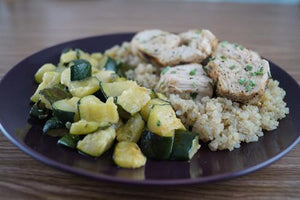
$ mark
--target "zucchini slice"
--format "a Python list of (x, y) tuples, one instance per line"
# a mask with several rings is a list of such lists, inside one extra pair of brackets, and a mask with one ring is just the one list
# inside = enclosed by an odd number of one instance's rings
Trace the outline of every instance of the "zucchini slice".
[(147, 123), (147, 128), (148, 126), (149, 130), (159, 135), (164, 136), (169, 136), (173, 135), (175, 130), (185, 130), (185, 126), (181, 123), (180, 119), (177, 118), (175, 113), (171, 106), (172, 105), (153, 105), (153, 107), (150, 112), (149, 115)]
[(49, 110), (46, 108), (45, 107), (45, 106), (40, 100), (34, 104), (31, 108), (29, 113), (30, 115), (30, 116), (40, 119), (45, 119), (47, 118), (49, 114)]
[(106, 103), (101, 102), (98, 98), (93, 95), (82, 97), (78, 103), (78, 107), (79, 113), (80, 118), (89, 121), (97, 122), (103, 124), (111, 124), (116, 123), (119, 121), (119, 117), (117, 109), (117, 107), (114, 103), (113, 99), (111, 96), (106, 102)]
[[(46, 121), (43, 128), (43, 133), (55, 137), (61, 136), (60, 137), (66, 134), (66, 132), (61, 129), (64, 129), (65, 127), (64, 123), (59, 120), (58, 118), (54, 117), (53, 117)], [(56, 131), (51, 131), (54, 130)]]
[(73, 65), (70, 68), (70, 75), (71, 81), (78, 81), (91, 77), (92, 72), (92, 68), (90, 63), (86, 60), (82, 59), (77, 59), (79, 60), (74, 60), (72, 61)]
[(69, 63), (73, 60), (78, 59), (77, 56), (77, 55), (76, 51), (69, 49), (67, 50), (69, 51), (65, 51), (61, 54), (60, 59), (60, 63), (64, 64), (68, 64)]
[(71, 77), (70, 79), (71, 75), (70, 76), (71, 72), (70, 68), (67, 68), (63, 71), (62, 72), (60, 78), (60, 83), (64, 85), (69, 87), (69, 83), (71, 82)]
[(199, 140), (199, 136), (196, 134), (192, 132), (186, 131), (176, 131), (175, 134), (174, 142), (172, 151), (170, 159), (173, 160), (184, 160), (182, 161), (190, 160), (198, 150), (200, 147)]
[(72, 81), (68, 83), (70, 93), (74, 96), (78, 97), (82, 97), (93, 94), (94, 93), (99, 90), (99, 81), (98, 79), (94, 77), (91, 77), (84, 80), (78, 81)]
[(78, 135), (67, 134), (65, 135), (61, 138), (58, 140), (57, 144), (63, 145), (70, 148), (75, 149), (79, 140), (80, 140), (80, 136)]
[(165, 160), (169, 159), (171, 154), (174, 140), (174, 134), (170, 136), (162, 136), (145, 129), (142, 133), (142, 135), (140, 141), (140, 147), (142, 151), (147, 157), (152, 158), (158, 160)]
[(39, 96), (40, 91), (46, 88), (48, 88), (52, 87), (57, 84), (59, 84), (60, 80), (60, 73), (54, 72), (55, 71), (51, 71), (49, 72), (45, 72), (43, 76), (43, 80), (42, 83), (40, 83), (37, 89), (33, 95), (32, 95), (30, 99), (33, 102), (37, 102), (40, 98), (40, 94)]
[(117, 140), (120, 142), (121, 141), (126, 141), (133, 142), (137, 143), (140, 138), (142, 132), (145, 125), (145, 123), (139, 113), (137, 113), (128, 120), (125, 124), (118, 128), (116, 132), (117, 136)]
[(92, 75), (95, 76), (100, 82), (105, 83), (109, 83), (115, 81), (118, 77), (118, 76), (115, 72), (111, 71), (107, 71), (101, 70), (103, 71), (100, 71)]
[(108, 150), (113, 144), (114, 140), (116, 136), (115, 129), (111, 127), (108, 128), (103, 130), (101, 130), (97, 131), (97, 132), (86, 135), (83, 140), (80, 140), (77, 144), (77, 149), (82, 152), (90, 156), (97, 157), (101, 156), (104, 152)]
[(80, 121), (71, 124), (70, 130), (70, 134), (75, 135), (85, 135), (94, 132), (99, 129), (100, 125), (99, 123), (95, 122), (91, 122), (84, 120), (78, 120)]
[(41, 83), (43, 78), (44, 73), (48, 72), (53, 71), (56, 69), (56, 66), (50, 63), (45, 63), (47, 64), (42, 65), (35, 74), (35, 80), (37, 83)]
[(52, 104), (52, 109), (54, 117), (55, 116), (63, 122), (74, 122), (76, 118), (78, 119), (77, 105), (77, 103), (79, 100), (79, 98), (78, 97), (74, 97), (70, 99), (65, 99), (57, 101)]
[(136, 143), (127, 141), (122, 141), (117, 144), (114, 151), (113, 158), (114, 162), (120, 167), (125, 168), (138, 168), (144, 166), (147, 160)]
[(111, 83), (107, 83), (101, 82), (100, 85), (100, 89), (102, 93), (105, 98), (111, 97), (115, 97), (120, 96), (123, 92), (124, 91), (130, 88), (137, 86), (136, 82), (135, 81), (131, 81), (127, 80), (129, 81), (115, 82)]
[(151, 109), (152, 109), (154, 105), (170, 105), (170, 103), (158, 98), (153, 98), (155, 99), (152, 99), (149, 101), (148, 102), (145, 106), (143, 106), (141, 110), (141, 114), (144, 120), (147, 121), (148, 119), (149, 114)]
[(46, 88), (40, 91), (40, 98), (41, 102), (45, 104), (46, 108), (51, 109), (52, 109), (52, 104), (57, 101), (68, 98), (71, 98), (72, 96), (69, 92), (68, 93), (64, 87), (64, 86), (58, 84), (50, 88)]
[[(132, 87), (126, 90), (118, 97), (117, 102), (124, 110), (133, 115), (141, 110), (143, 106), (145, 106), (147, 103), (151, 98), (149, 94), (149, 90), (148, 89), (143, 87), (135, 86), (136, 87)], [(122, 83), (124, 82), (119, 82)]]
[(100, 62), (100, 69), (104, 69), (108, 71), (112, 71), (117, 72), (117, 65), (113, 58), (112, 58), (108, 56), (103, 56)]

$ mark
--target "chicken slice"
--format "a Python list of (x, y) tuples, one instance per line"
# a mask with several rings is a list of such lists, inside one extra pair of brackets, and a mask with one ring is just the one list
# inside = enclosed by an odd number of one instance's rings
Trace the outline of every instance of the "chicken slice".
[(131, 41), (131, 45), (133, 53), (143, 59), (149, 60), (150, 61), (157, 65), (164, 66), (173, 66), (182, 63), (198, 63), (202, 61), (212, 54), (213, 51), (216, 47), (218, 42), (217, 38), (208, 30), (191, 30), (177, 35), (159, 30), (146, 30), (136, 34)]
[(180, 65), (173, 67), (168, 67), (163, 70), (161, 74), (160, 80), (156, 86), (155, 91), (163, 93), (167, 96), (171, 94), (179, 94), (179, 96), (185, 99), (200, 99), (206, 96), (212, 97), (213, 91), (212, 80), (208, 77), (200, 64), (192, 63), (194, 64), (190, 64)]
[(270, 74), (269, 62), (262, 58), (255, 52), (247, 49), (237, 44), (229, 43), (225, 41), (219, 44), (216, 50), (213, 54), (211, 60), (208, 64), (206, 68), (208, 74), (216, 84), (216, 94), (242, 103), (246, 103), (255, 104), (259, 101), (265, 90)]

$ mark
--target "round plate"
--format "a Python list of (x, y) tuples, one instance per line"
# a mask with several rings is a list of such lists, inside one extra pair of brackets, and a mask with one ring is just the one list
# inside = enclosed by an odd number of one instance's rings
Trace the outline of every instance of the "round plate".
[(46, 164), (62, 170), (89, 177), (101, 180), (106, 180), (124, 183), (130, 183), (150, 185), (172, 185), (198, 183), (202, 183), (226, 179), (246, 174), (266, 166), (275, 161), (287, 153), (299, 142), (300, 124), (300, 88), (296, 81), (282, 69), (270, 62), (271, 71), (274, 78), (280, 81), (280, 86), (286, 90), (287, 94), (285, 99), (290, 109), (290, 114), (284, 119), (280, 121), (280, 125), (276, 130), (268, 132), (256, 142), (247, 144), (243, 143), (240, 148), (232, 151), (222, 151), (212, 152), (204, 144), (199, 151), (190, 162), (160, 161), (156, 161), (148, 160), (146, 166), (142, 168), (133, 170), (121, 169), (115, 166), (111, 158), (111, 152), (106, 153), (98, 159), (90, 158), (80, 154), (75, 151), (56, 144), (57, 139), (42, 134), (42, 123), (29, 119), (30, 101), (30, 97), (34, 92), (37, 86), (34, 82), (33, 78), (35, 73), (40, 66), (45, 63), (58, 63), (61, 51), (65, 48), (79, 48), (88, 52), (94, 52), (98, 51), (102, 52), (116, 44), (120, 44), (124, 41), (130, 41), (133, 35), (131, 32), (127, 34), (115, 34), (93, 37), (71, 41), (48, 48), (37, 53), (27, 58), (22, 61), (9, 71), (1, 81), (0, 86), (1, 99), (0, 100), (0, 115), (1, 129), (5, 136), (19, 148), (34, 158)]

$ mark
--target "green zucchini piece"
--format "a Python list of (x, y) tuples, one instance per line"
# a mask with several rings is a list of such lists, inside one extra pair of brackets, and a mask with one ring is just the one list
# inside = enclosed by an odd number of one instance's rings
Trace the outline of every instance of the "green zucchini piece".
[[(131, 118), (132, 117), (131, 114), (126, 111), (119, 105), (117, 105), (117, 107), (118, 113), (120, 117), (127, 120)], [(115, 103), (117, 101), (116, 99)]]
[(43, 76), (43, 80), (42, 83), (40, 83), (37, 89), (33, 95), (31, 96), (30, 100), (33, 102), (37, 102), (40, 98), (40, 91), (46, 88), (50, 88), (57, 84), (59, 84), (60, 80), (60, 73), (52, 71), (47, 71), (49, 72), (45, 72)]
[(174, 142), (172, 151), (170, 159), (173, 160), (181, 160), (183, 161), (190, 160), (198, 150), (200, 148), (199, 141), (199, 136), (196, 134), (192, 132), (186, 131), (176, 131), (175, 134)]
[[(61, 130), (65, 128), (65, 124), (62, 122), (57, 118), (55, 117), (53, 117), (46, 121), (46, 123), (44, 125), (43, 129), (43, 133), (46, 134), (56, 137), (58, 136), (62, 136), (66, 134), (65, 131), (63, 131)], [(51, 133), (50, 131), (55, 129), (55, 131)], [(57, 130), (58, 129), (60, 130)]]
[(144, 166), (147, 160), (136, 143), (127, 141), (124, 141), (117, 143), (113, 155), (113, 159), (116, 164), (120, 167), (125, 168), (138, 168)]
[(114, 140), (116, 136), (115, 129), (111, 127), (108, 128), (104, 130), (98, 130), (97, 132), (86, 135), (83, 140), (80, 140), (77, 144), (77, 149), (82, 152), (90, 156), (97, 157), (101, 156), (104, 152), (108, 150), (113, 144)]
[(125, 124), (118, 128), (116, 132), (117, 136), (117, 140), (120, 142), (121, 141), (126, 141), (133, 142), (137, 143), (140, 138), (142, 132), (145, 125), (145, 123), (139, 113), (137, 113), (128, 120)]
[(95, 76), (100, 82), (105, 83), (110, 83), (115, 81), (118, 77), (118, 76), (115, 72), (111, 71), (107, 71), (101, 70), (103, 71), (100, 71), (92, 75)]
[(52, 104), (52, 108), (53, 116), (57, 117), (59, 119), (63, 122), (65, 123), (68, 122), (74, 122), (75, 116), (76, 113), (78, 116), (77, 107), (77, 103), (79, 100), (79, 98), (78, 97), (74, 97), (70, 99), (65, 99), (57, 101)]
[(120, 82), (107, 83), (101, 82), (100, 85), (100, 90), (105, 98), (107, 99), (109, 97), (115, 97), (120, 96), (123, 92), (124, 91), (130, 88), (137, 86), (136, 82), (134, 81), (124, 81)]
[(169, 136), (174, 135), (174, 131), (177, 130), (185, 130), (185, 126), (181, 123), (180, 119), (177, 118), (175, 112), (171, 106), (172, 105), (153, 105), (152, 109), (150, 111), (147, 123), (147, 126), (149, 130), (159, 135), (164, 136)]
[(117, 69), (116, 73), (121, 77), (126, 77), (126, 74), (125, 73), (129, 70), (133, 68), (134, 67), (132, 67), (129, 65), (125, 63), (121, 62), (118, 62), (120, 63), (117, 63)]
[(60, 85), (56, 85), (50, 88), (46, 88), (40, 91), (40, 98), (41, 102), (45, 104), (46, 108), (51, 109), (52, 109), (52, 104), (57, 101), (68, 98), (70, 98), (73, 96), (68, 92), (67, 92), (65, 88)]
[(174, 135), (170, 136), (161, 136), (150, 131), (146, 129), (142, 132), (142, 135), (140, 139), (140, 145), (139, 145), (142, 151), (147, 157), (152, 158), (158, 160), (168, 160), (170, 157), (172, 150), (174, 139)]
[(91, 77), (92, 72), (92, 68), (90, 63), (87, 61), (83, 59), (77, 59), (79, 60), (74, 60), (72, 61), (73, 65), (70, 68), (70, 73), (71, 71), (70, 77), (71, 81), (78, 81)]
[(147, 103), (151, 98), (149, 94), (149, 89), (143, 87), (135, 86), (136, 87), (132, 87), (126, 90), (118, 97), (117, 102), (124, 110), (133, 115), (141, 110), (143, 106), (145, 106)]
[(100, 69), (104, 69), (108, 71), (112, 71), (117, 72), (118, 68), (117, 69), (117, 65), (114, 59), (108, 56), (103, 56), (100, 62)]
[(149, 101), (148, 102), (145, 106), (143, 106), (141, 110), (141, 114), (144, 120), (147, 121), (149, 116), (149, 114), (154, 105), (170, 105), (170, 103), (158, 98), (153, 98), (155, 99), (152, 99)]
[(49, 111), (41, 101), (40, 100), (34, 104), (31, 108), (29, 113), (30, 115), (30, 116), (40, 119), (40, 120), (43, 119), (47, 118), (49, 114)]
[(85, 135), (94, 132), (100, 128), (101, 124), (96, 122), (91, 122), (84, 120), (80, 120), (77, 122), (75, 122), (71, 124), (70, 130), (70, 134), (75, 135)]
[(58, 140), (57, 144), (63, 145), (70, 148), (75, 149), (77, 145), (77, 144), (81, 137), (78, 135), (67, 134), (65, 135), (61, 138)]
[(35, 80), (37, 83), (41, 83), (43, 78), (43, 75), (47, 72), (54, 71), (56, 68), (56, 66), (50, 63), (45, 63), (47, 64), (42, 65), (35, 74)]
[(91, 77), (84, 80), (78, 81), (72, 81), (68, 83), (67, 82), (71, 94), (74, 96), (78, 97), (82, 97), (93, 94), (94, 93), (99, 90), (99, 81), (98, 79), (94, 77)]
[(98, 98), (93, 95), (82, 97), (78, 103), (78, 107), (79, 113), (80, 118), (85, 120), (87, 121), (91, 121), (100, 123), (105, 124), (113, 124), (118, 122), (119, 121), (119, 117), (117, 109), (117, 107), (114, 103), (114, 101), (112, 97), (108, 98), (109, 99), (105, 103), (101, 102)]

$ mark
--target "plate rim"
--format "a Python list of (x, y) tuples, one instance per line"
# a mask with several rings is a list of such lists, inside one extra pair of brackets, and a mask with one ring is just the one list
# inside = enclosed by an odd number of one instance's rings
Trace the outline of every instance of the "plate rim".
[[(300, 141), (300, 135), (298, 132), (298, 137), (286, 148), (280, 152), (276, 155), (265, 161), (248, 168), (241, 170), (233, 172), (229, 172), (206, 177), (189, 178), (179, 179), (160, 180), (158, 179), (148, 179), (138, 180), (121, 178), (113, 176), (103, 174), (99, 174), (80, 168), (70, 166), (51, 159), (38, 152), (31, 148), (11, 134), (6, 130), (4, 124), (2, 124), (2, 120), (0, 118), (0, 129), (7, 139), (11, 142), (22, 151), (41, 163), (62, 171), (90, 178), (95, 180), (106, 181), (117, 183), (125, 184), (144, 185), (154, 186), (155, 185), (180, 185), (199, 184), (203, 184), (213, 182), (226, 180), (236, 178), (264, 168), (269, 165), (273, 163), (281, 158), (293, 149)], [(77, 42), (81, 40), (86, 40), (99, 37), (119, 35), (132, 35), (136, 32), (122, 32), (118, 33), (110, 33), (80, 38), (75, 39), (53, 45), (35, 52), (28, 56), (24, 58), (10, 69), (5, 74), (0, 81), (0, 86), (13, 70), (19, 65), (31, 57), (36, 55), (43, 51), (72, 42)], [(279, 66), (272, 62), (273, 61), (268, 60), (269, 62), (277, 67), (285, 73), (292, 81), (298, 85), (300, 91), (300, 87), (297, 81), (287, 72)]]

